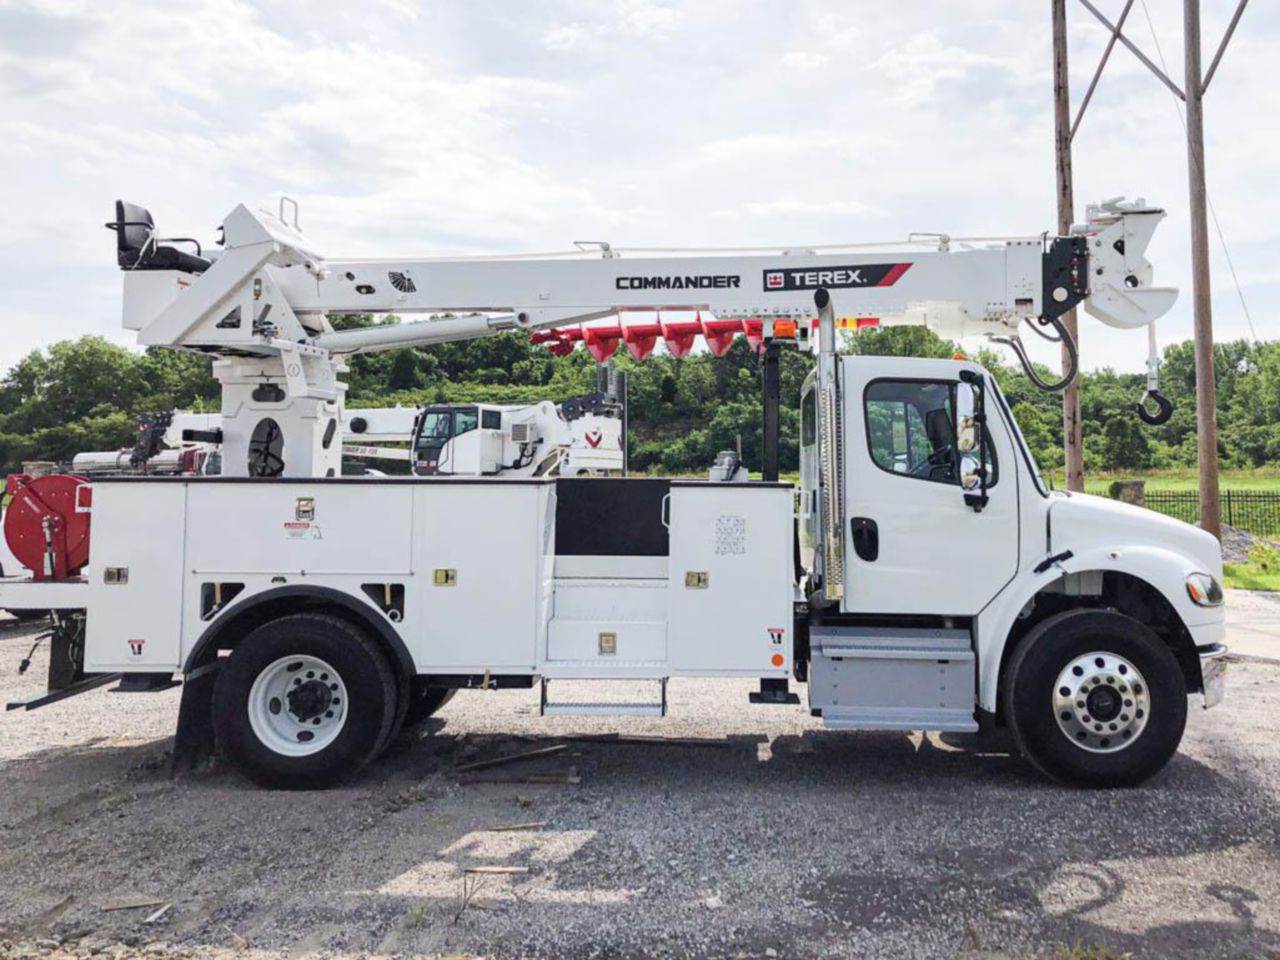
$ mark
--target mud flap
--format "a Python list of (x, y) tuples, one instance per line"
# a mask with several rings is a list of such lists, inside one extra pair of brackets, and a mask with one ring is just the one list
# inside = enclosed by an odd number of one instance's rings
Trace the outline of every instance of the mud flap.
[(170, 773), (172, 777), (193, 772), (211, 759), (215, 749), (212, 715), (213, 690), (221, 660), (216, 659), (184, 675), (184, 680)]

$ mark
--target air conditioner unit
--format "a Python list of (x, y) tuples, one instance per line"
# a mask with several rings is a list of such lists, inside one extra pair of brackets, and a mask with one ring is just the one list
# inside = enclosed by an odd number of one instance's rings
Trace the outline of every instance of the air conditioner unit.
[(534, 442), (538, 439), (538, 433), (536, 425), (532, 423), (517, 423), (512, 425), (511, 430), (511, 436), (512, 442), (519, 444), (526, 444)]

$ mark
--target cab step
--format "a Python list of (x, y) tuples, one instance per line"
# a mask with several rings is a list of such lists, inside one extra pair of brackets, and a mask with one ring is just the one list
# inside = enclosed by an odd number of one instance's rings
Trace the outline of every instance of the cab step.
[[(547, 691), (552, 680), (544, 677), (541, 681), (540, 712), (541, 716), (623, 716), (664, 717), (667, 712), (667, 677), (657, 679), (659, 697), (657, 701), (630, 702), (622, 701), (572, 701), (550, 702)], [(624, 681), (610, 680), (609, 683), (648, 682), (654, 681)]]
[(978, 728), (975, 716), (976, 664), (970, 631), (963, 629), (817, 625), (811, 631), (810, 705), (828, 728), (878, 730), (930, 730), (974, 733)]

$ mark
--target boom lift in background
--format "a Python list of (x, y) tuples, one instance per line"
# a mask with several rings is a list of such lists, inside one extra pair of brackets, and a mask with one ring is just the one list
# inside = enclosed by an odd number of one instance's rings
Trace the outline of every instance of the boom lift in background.
[[(975, 732), (981, 724), (1008, 724), (1024, 756), (1054, 778), (1094, 786), (1138, 783), (1162, 767), (1181, 741), (1189, 692), (1211, 706), (1223, 696), (1221, 558), (1216, 539), (1184, 523), (1099, 498), (1047, 490), (996, 382), (973, 361), (838, 355), (836, 330), (870, 324), (922, 324), (948, 339), (979, 337), (1010, 344), (1042, 388), (1017, 339), (1022, 325), (1073, 348), (1058, 318), (1077, 305), (1113, 328), (1142, 329), (1170, 309), (1177, 291), (1156, 286), (1144, 253), (1163, 212), (1142, 202), (1101, 204), (1066, 236), (1017, 237), (964, 248), (944, 238), (931, 248), (743, 250), (658, 256), (596, 244), (561, 257), (388, 260), (325, 259), (299, 231), (296, 205), (283, 200), (278, 216), (237, 207), (222, 224), (221, 249), (188, 253), (159, 238), (145, 209), (121, 202), (113, 224), (124, 282), (124, 324), (141, 343), (209, 353), (223, 393), (219, 425), (187, 439), (221, 444), (221, 477), (105, 478), (59, 507), (34, 480), (10, 478), (23, 506), (5, 517), (5, 534), (32, 576), (0, 581), (0, 605), (56, 610), (53, 652), (76, 670), (53, 695), (118, 673), (124, 690), (163, 689), (180, 672), (185, 685), (175, 755), (189, 756), (216, 739), (220, 752), (262, 783), (327, 787), (379, 754), (402, 725), (426, 718), (458, 689), (540, 685), (543, 714), (665, 715), (669, 677), (758, 679), (755, 703), (795, 704), (789, 681), (807, 682), (809, 710), (829, 728)], [(700, 332), (715, 352), (736, 329), (755, 341), (764, 356), (766, 481), (722, 482), (643, 478), (439, 477), (341, 480), (346, 358), (358, 352), (479, 337), (524, 329), (562, 353), (581, 341), (601, 361), (620, 346), (644, 356), (660, 338), (685, 351)], [(800, 491), (777, 481), (777, 349), (784, 338), (817, 349), (817, 364), (801, 393)], [(658, 685), (656, 700), (605, 704), (551, 698), (548, 690), (586, 679)], [(62, 515), (85, 505), (94, 522), (87, 562), (60, 552)], [(418, 323), (334, 331), (328, 313), (436, 314)]]
[[(420, 408), (398, 406), (344, 409), (340, 423), (344, 476), (380, 476), (384, 473), (361, 466), (362, 461), (404, 463), (409, 472), (419, 476), (610, 476), (626, 474), (625, 405), (625, 374), (602, 365), (599, 378), (607, 391), (571, 398), (559, 404), (545, 401), (529, 404), (433, 404)], [(143, 417), (136, 447), (115, 451), (82, 452), (71, 459), (70, 472), (87, 478), (136, 475), (165, 476), (216, 476), (221, 474), (221, 414), (177, 412)], [(280, 451), (272, 448), (279, 435), (270, 437), (253, 452), (266, 476)]]

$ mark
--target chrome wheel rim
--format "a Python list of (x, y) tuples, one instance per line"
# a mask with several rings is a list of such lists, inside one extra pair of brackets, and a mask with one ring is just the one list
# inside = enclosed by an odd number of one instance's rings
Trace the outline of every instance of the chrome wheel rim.
[(1131, 662), (1111, 652), (1095, 651), (1080, 656), (1068, 663), (1058, 676), (1053, 692), (1053, 708), (1059, 729), (1077, 747), (1093, 753), (1115, 753), (1128, 747), (1141, 735), (1150, 717), (1150, 692), (1146, 680)]
[(278, 659), (262, 670), (252, 686), (248, 700), (248, 711), (251, 728), (259, 740), (276, 754), (297, 757), (313, 755), (328, 747), (341, 732), (347, 716), (348, 698), (344, 682), (336, 670), (319, 658), (307, 655), (296, 655)]

